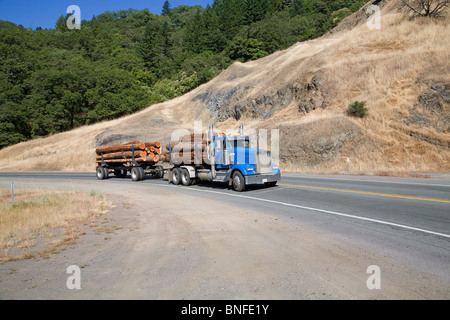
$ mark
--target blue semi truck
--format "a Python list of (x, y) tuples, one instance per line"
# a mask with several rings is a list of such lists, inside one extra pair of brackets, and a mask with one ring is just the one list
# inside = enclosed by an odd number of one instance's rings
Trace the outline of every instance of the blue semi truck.
[[(245, 190), (246, 186), (254, 184), (263, 184), (269, 187), (275, 186), (281, 178), (281, 173), (278, 165), (272, 162), (271, 155), (269, 151), (252, 148), (250, 146), (250, 137), (243, 135), (242, 126), (239, 135), (235, 136), (214, 136), (212, 127), (210, 127), (208, 137), (208, 145), (205, 151), (198, 150), (208, 161), (204, 161), (189, 163), (183, 162), (177, 163), (171, 160), (170, 163), (174, 166), (168, 170), (169, 176), (169, 181), (176, 185), (180, 184), (187, 186), (199, 181), (225, 182), (236, 191), (241, 191)], [(170, 153), (172, 156), (172, 149)]]

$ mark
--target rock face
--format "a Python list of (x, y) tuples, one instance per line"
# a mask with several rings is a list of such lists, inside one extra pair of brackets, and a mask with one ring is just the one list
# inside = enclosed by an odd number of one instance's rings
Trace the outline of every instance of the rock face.
[(343, 116), (339, 117), (327, 118), (302, 125), (288, 126), (284, 126), (280, 128), (280, 150), (284, 150), (280, 155), (280, 159), (282, 163), (291, 162), (299, 166), (310, 167), (323, 163), (332, 162), (343, 157), (346, 154), (354, 154), (358, 146), (365, 145), (366, 151), (376, 147), (376, 143), (369, 138), (363, 129), (350, 120)]
[(439, 132), (450, 132), (450, 85), (442, 82), (438, 82), (431, 85), (430, 88), (420, 95), (415, 105), (407, 117), (405, 117), (404, 121), (407, 125), (411, 125), (427, 127), (431, 127), (435, 129)]
[(97, 147), (108, 146), (115, 144), (119, 144), (126, 143), (130, 141), (136, 141), (137, 139), (137, 135), (129, 134), (117, 134), (111, 131), (111, 130), (107, 130), (99, 134), (95, 137), (95, 144)]
[(297, 104), (297, 108), (300, 113), (305, 114), (317, 109), (326, 107), (326, 91), (322, 75), (318, 73), (296, 83), (291, 83), (278, 90), (274, 93), (270, 93), (269, 88), (267, 93), (249, 99), (251, 86), (244, 88), (238, 87), (234, 87), (213, 92), (208, 92), (194, 97), (192, 101), (201, 101), (210, 112), (211, 117), (216, 121), (221, 122), (231, 118), (238, 120), (245, 117), (251, 119), (268, 120), (274, 113), (287, 107), (293, 103)]
[(418, 100), (420, 104), (427, 109), (431, 111), (436, 111), (441, 112), (443, 109), (443, 105), (450, 103), (450, 93), (449, 86), (443, 83), (436, 83), (431, 86), (431, 88), (421, 95)]

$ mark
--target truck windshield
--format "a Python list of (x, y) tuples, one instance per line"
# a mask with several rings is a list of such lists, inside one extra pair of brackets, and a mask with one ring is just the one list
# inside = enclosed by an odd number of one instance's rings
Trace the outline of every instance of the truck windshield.
[(234, 140), (228, 141), (228, 145), (231, 150), (231, 148), (238, 149), (244, 149), (249, 148), (249, 140), (242, 140), (238, 139), (240, 140)]

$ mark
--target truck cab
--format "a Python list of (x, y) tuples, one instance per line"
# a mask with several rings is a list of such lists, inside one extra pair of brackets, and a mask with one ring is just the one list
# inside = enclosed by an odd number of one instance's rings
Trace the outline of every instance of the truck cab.
[[(246, 185), (255, 184), (264, 184), (268, 186), (275, 186), (281, 177), (280, 169), (277, 164), (272, 163), (270, 152), (250, 147), (250, 137), (246, 136), (229, 136), (225, 137), (214, 137), (214, 161), (216, 173), (216, 177), (223, 181), (227, 181), (236, 191), (240, 191), (244, 190)], [(225, 177), (222, 176), (226, 173)]]
[[(244, 191), (247, 185), (258, 184), (263, 184), (269, 187), (275, 186), (281, 178), (281, 174), (278, 165), (272, 162), (271, 155), (269, 151), (251, 148), (250, 137), (243, 135), (243, 129), (241, 125), (239, 136), (228, 136), (215, 134), (211, 125), (209, 132), (206, 136), (206, 142), (202, 142), (202, 148), (200, 148), (198, 143), (194, 140), (194, 150), (192, 150), (192, 141), (188, 141), (188, 147), (187, 152), (183, 148), (183, 155), (186, 153), (188, 157), (187, 162), (180, 158), (174, 159), (170, 150), (170, 163), (174, 165), (173, 169), (169, 169), (169, 181), (177, 185), (180, 184), (188, 186), (197, 181), (208, 181), (228, 183), (235, 191)], [(192, 157), (194, 155), (195, 162), (189, 161)], [(191, 140), (190, 136), (187, 137)]]

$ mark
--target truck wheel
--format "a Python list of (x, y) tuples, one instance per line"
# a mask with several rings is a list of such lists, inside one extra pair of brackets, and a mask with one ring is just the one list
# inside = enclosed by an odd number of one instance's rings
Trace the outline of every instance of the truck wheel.
[(174, 185), (179, 185), (181, 181), (181, 172), (179, 168), (173, 168), (172, 173), (172, 181)]
[(139, 178), (140, 176), (139, 181), (146, 179), (145, 178), (145, 172), (143, 168), (142, 167), (138, 167), (139, 173)]
[(272, 187), (276, 186), (277, 182), (278, 181), (275, 181), (271, 182), (267, 182), (263, 184), (266, 184), (264, 185), (268, 187)]
[(106, 178), (106, 172), (107, 172), (105, 168), (100, 166), (98, 167), (97, 168), (96, 173), (98, 180), (102, 180)]
[(104, 172), (104, 179), (108, 179), (109, 177), (109, 171), (106, 167), (102, 167)]
[(140, 181), (141, 179), (140, 167), (133, 167), (131, 170), (131, 175), (132, 181)]
[(237, 171), (233, 174), (232, 181), (233, 189), (236, 191), (240, 192), (244, 190), (245, 190), (245, 180), (241, 172)]
[(190, 186), (192, 184), (192, 180), (191, 180), (189, 172), (186, 168), (182, 168), (181, 171), (181, 183), (185, 186)]
[(156, 172), (155, 178), (160, 179), (162, 179), (164, 176), (164, 168), (161, 166), (157, 166), (155, 170)]

